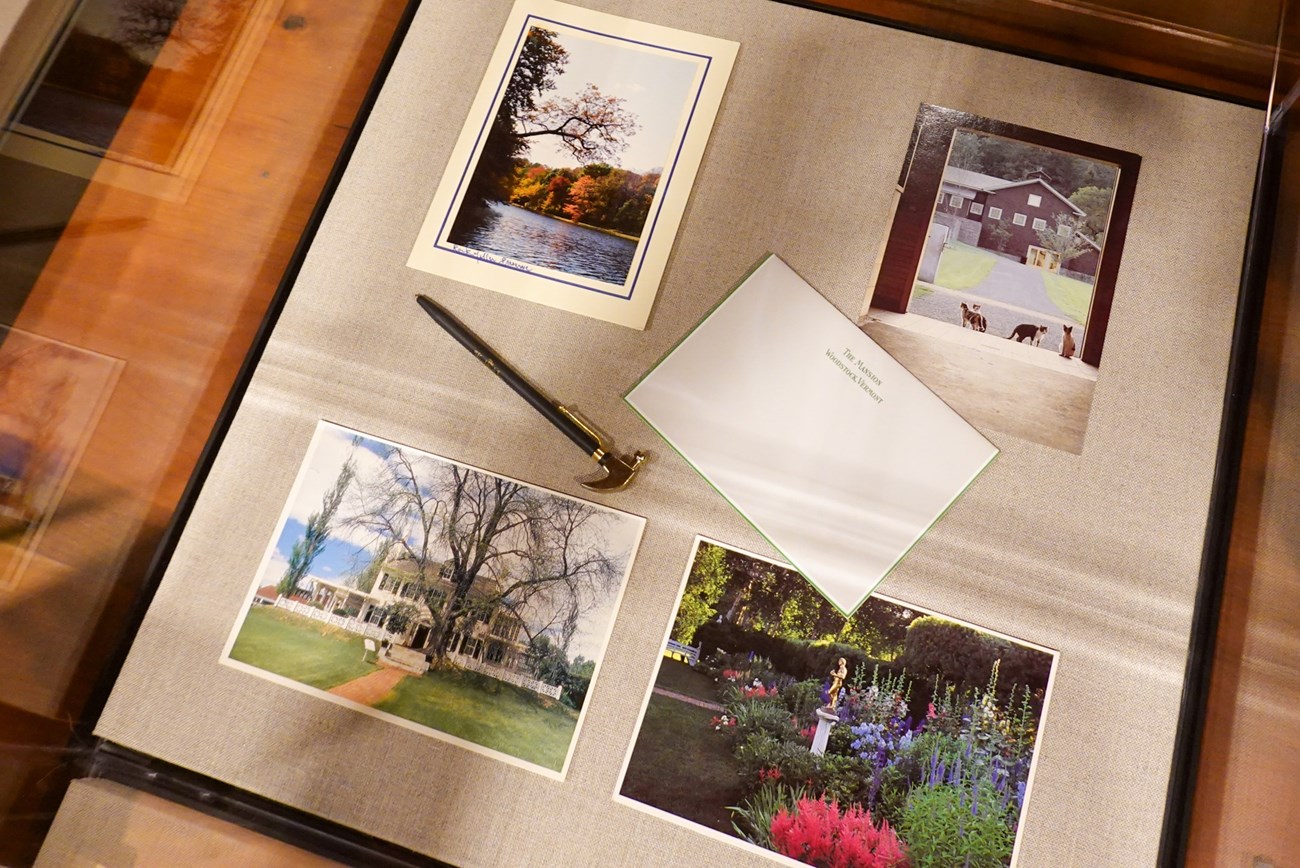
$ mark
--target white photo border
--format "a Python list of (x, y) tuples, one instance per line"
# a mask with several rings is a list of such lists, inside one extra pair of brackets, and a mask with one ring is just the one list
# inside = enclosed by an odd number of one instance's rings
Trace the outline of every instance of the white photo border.
[[(612, 798), (614, 802), (659, 818), (717, 841), (725, 842), (748, 853), (764, 856), (780, 864), (808, 868), (805, 864), (662, 809), (623, 795), (622, 791), (632, 756), (636, 748), (652, 695), (665, 658), (664, 654), (694, 565), (703, 542), (798, 574), (798, 570), (791, 565), (697, 533), (692, 545), (662, 639), (655, 650), (656, 658), (652, 673), (644, 693), (636, 723), (617, 777)], [(1027, 816), (1031, 803), (1031, 796), (1040, 760), (1039, 751), (1060, 660), (1059, 651), (883, 594), (873, 593), (868, 596), (945, 620), (1049, 655), (1052, 659), (1035, 736), (1034, 755), (1027, 778), (1021, 816)], [(1011, 868), (1015, 868), (1024, 836), (1017, 833), (1011, 857)]]
[[(565, 780), (599, 677), (644, 532), (645, 521), (643, 517), (467, 464), (421, 449), (325, 420), (319, 420), (256, 572), (218, 660), (220, 664), (317, 699), (323, 700), (495, 760), (559, 781)], [(605, 626), (599, 640), (599, 656), (596, 660), (585, 699), (574, 728), (563, 763), (558, 771), (342, 697), (232, 658), (230, 654), (250, 612), (262, 578), (276, 551), (276, 544), (291, 513), (295, 499), (307, 480), (312, 468), (312, 461), (326, 433), (331, 431), (344, 432), (403, 449), (408, 449), (443, 462), (593, 506), (605, 512), (621, 516), (638, 524), (628, 555), (628, 559)]]

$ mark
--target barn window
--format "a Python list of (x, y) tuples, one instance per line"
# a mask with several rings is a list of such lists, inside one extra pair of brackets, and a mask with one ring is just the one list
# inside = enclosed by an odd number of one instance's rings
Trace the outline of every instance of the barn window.
[(954, 207), (960, 208), (963, 200), (961, 196), (956, 194), (952, 194), (949, 198), (949, 204)]
[(1046, 221), (1042, 218), (1034, 218), (1032, 224), (1032, 228), (1036, 230), (1046, 230), (1047, 226)]
[(1041, 205), (1041, 196), (1037, 194), (1030, 194), (1028, 197), (1028, 205), (1031, 207), (1037, 207)]
[(1014, 225), (1020, 226), (1024, 226), (1026, 223), (1026, 215), (1016, 212), (1013, 216), (1012, 221)]
[(988, 210), (988, 216), (992, 219), (1001, 219), (1002, 215), (1002, 209), (997, 207), (990, 207)]
[(972, 202), (969, 209), (972, 215), (981, 215), (984, 210), (984, 206), (982, 203)]
[(1071, 235), (1071, 227), (1067, 222), (1063, 222), (1057, 226), (1057, 234), (1064, 237)]

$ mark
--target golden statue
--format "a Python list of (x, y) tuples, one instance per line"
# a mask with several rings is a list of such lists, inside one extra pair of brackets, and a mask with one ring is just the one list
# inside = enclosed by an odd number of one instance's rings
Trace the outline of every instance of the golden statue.
[(829, 701), (828, 708), (833, 709), (837, 707), (838, 700), (848, 673), (847, 674), (846, 658), (841, 657), (838, 662), (838, 666), (830, 672), (831, 682), (829, 690)]

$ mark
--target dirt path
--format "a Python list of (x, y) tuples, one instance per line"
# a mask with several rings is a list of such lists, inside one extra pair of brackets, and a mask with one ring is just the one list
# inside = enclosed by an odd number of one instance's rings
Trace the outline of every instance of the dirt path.
[(721, 712), (725, 708), (720, 704), (698, 699), (687, 695), (657, 687), (652, 691), (656, 694), (660, 695), (713, 711)]
[(357, 678), (335, 687), (327, 692), (367, 706), (372, 706), (386, 697), (408, 673), (399, 670), (386, 668), (379, 671)]

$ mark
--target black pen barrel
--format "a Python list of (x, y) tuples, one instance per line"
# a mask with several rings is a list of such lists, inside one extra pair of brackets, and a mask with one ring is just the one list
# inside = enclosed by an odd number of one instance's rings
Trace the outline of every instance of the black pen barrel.
[(559, 411), (557, 405), (542, 393), (502, 359), (486, 344), (437, 303), (423, 295), (417, 295), (417, 302), (434, 321), (499, 377), (536, 410), (590, 456), (599, 449), (599, 441)]

